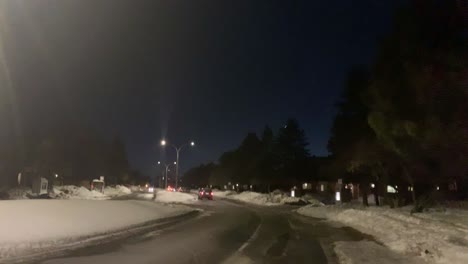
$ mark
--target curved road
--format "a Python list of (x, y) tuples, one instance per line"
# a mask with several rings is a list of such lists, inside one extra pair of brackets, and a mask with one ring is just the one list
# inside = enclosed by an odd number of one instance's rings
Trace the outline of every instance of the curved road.
[(134, 264), (145, 263), (336, 263), (336, 259), (333, 254), (332, 243), (339, 240), (359, 240), (363, 238), (361, 234), (348, 228), (333, 227), (319, 220), (300, 216), (292, 211), (293, 207), (289, 206), (264, 207), (248, 206), (222, 200), (208, 201), (198, 201), (195, 206), (204, 210), (201, 214), (194, 218), (160, 229), (152, 230), (145, 234), (75, 251), (64, 257), (46, 260), (39, 262), (45, 264), (80, 263), (129, 263)]

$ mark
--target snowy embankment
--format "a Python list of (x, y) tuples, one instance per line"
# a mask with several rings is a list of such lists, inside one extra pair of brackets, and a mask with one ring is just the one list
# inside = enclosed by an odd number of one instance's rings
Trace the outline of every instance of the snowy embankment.
[(67, 185), (63, 186), (54, 186), (53, 189), (52, 197), (60, 199), (81, 199), (100, 200), (104, 200), (113, 198), (121, 196), (125, 196), (132, 193), (130, 189), (124, 186), (118, 185), (114, 187), (108, 186), (105, 187), (102, 193), (98, 191), (88, 189), (84, 187), (80, 187), (71, 185)]
[(164, 190), (160, 189), (162, 190), (157, 190), (156, 197), (156, 202), (167, 203), (172, 203), (191, 204), (197, 202), (197, 197), (194, 195), (189, 193), (177, 192), (172, 192)]
[[(391, 209), (387, 207), (373, 207), (367, 208), (356, 206), (324, 206), (320, 207), (306, 206), (297, 210), (298, 214), (318, 218), (323, 218), (349, 226), (363, 233), (370, 235), (393, 251), (407, 257), (418, 257), (416, 261), (426, 261), (430, 263), (468, 263), (468, 211), (450, 209), (410, 215), (409, 208), (397, 209)], [(338, 242), (336, 249), (339, 256), (341, 251), (353, 248), (355, 253), (357, 244), (348, 244), (353, 242)], [(346, 263), (361, 263), (356, 259), (352, 260), (355, 254), (351, 253), (340, 257)], [(373, 249), (379, 249), (378, 245), (372, 242), (366, 242), (374, 245)]]
[[(197, 200), (197, 196), (193, 194), (180, 192), (173, 192), (161, 189), (156, 189), (156, 197), (155, 202), (163, 203), (176, 204), (193, 204), (198, 201)], [(153, 200), (153, 193), (139, 193), (141, 194), (137, 194), (137, 198), (149, 200)]]
[[(131, 194), (132, 192), (129, 188), (119, 185), (115, 186), (105, 186), (103, 193), (94, 190), (90, 190), (86, 188), (72, 185), (65, 185), (63, 186), (53, 186), (52, 190), (49, 194), (50, 197), (56, 199), (74, 199), (97, 200), (104, 200), (127, 195)], [(21, 188), (15, 188), (8, 190), (8, 199), (15, 200), (28, 199), (33, 196), (31, 188), (23, 187)]]
[(238, 193), (231, 191), (218, 191), (214, 190), (213, 193), (215, 199), (220, 198), (233, 200), (240, 201), (246, 203), (264, 206), (270, 206), (281, 205), (291, 203), (296, 203), (303, 202), (303, 204), (310, 203), (315, 204), (320, 203), (313, 199), (304, 199), (296, 197), (291, 197), (285, 194), (278, 191), (273, 192), (269, 194), (260, 193), (247, 191)]
[(0, 263), (8, 263), (15, 259), (20, 259), (37, 254), (49, 253), (53, 251), (81, 246), (97, 238), (102, 239), (122, 231), (126, 231), (155, 221), (188, 213), (194, 210), (184, 206), (167, 205), (144, 201), (103, 201), (81, 200), (12, 200), (8, 201), (0, 201)]

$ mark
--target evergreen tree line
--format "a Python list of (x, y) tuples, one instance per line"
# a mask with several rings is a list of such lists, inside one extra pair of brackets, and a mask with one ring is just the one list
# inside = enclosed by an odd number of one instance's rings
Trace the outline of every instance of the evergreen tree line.
[(210, 185), (222, 187), (230, 183), (233, 185), (238, 184), (242, 186), (247, 185), (254, 185), (256, 190), (262, 191), (266, 191), (273, 188), (290, 188), (292, 185), (299, 184), (310, 177), (310, 169), (311, 159), (307, 148), (308, 144), (304, 132), (295, 119), (289, 119), (275, 134), (271, 128), (266, 125), (260, 137), (253, 133), (248, 133), (236, 149), (223, 153), (219, 159), (219, 164), (212, 163), (194, 168), (188, 171), (184, 176), (184, 184), (192, 186), (201, 186)]
[(376, 185), (375, 191), (385, 196), (387, 185), (395, 187), (398, 191), (397, 196), (403, 200), (415, 202), (432, 198), (440, 194), (452, 195), (452, 198), (466, 198), (468, 191), (468, 54), (466, 6), (462, 6), (460, 1), (437, 1), (416, 1), (396, 14), (392, 32), (381, 42), (376, 59), (369, 69), (357, 67), (349, 73), (344, 92), (338, 104), (338, 113), (334, 121), (328, 146), (335, 168), (338, 168), (348, 181), (360, 182), (364, 194), (369, 191), (369, 182)]

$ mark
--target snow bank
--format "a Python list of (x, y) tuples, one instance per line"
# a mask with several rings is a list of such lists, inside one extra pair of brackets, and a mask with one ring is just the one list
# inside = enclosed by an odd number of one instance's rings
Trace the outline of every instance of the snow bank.
[[(372, 264), (376, 263), (383, 264), (393, 264), (397, 263), (412, 264), (420, 264), (425, 263), (422, 259), (412, 256), (403, 256), (392, 251), (385, 247), (374, 242), (370, 241), (363, 240), (363, 241), (352, 242), (344, 241), (335, 242), (335, 252), (341, 264)], [(356, 254), (357, 251), (360, 254)]]
[(179, 215), (191, 211), (187, 206), (170, 206), (144, 201), (101, 201), (79, 200), (17, 200), (15, 201), (0, 201), (0, 211), (2, 215), (0, 219), (0, 262), (8, 261), (8, 258), (25, 256), (37, 252), (63, 246), (69, 243), (83, 240), (90, 236), (100, 235), (137, 225), (153, 220)]
[(67, 185), (63, 186), (53, 186), (53, 192), (51, 195), (52, 198), (61, 199), (74, 199), (97, 200), (104, 200), (117, 197), (122, 196), (128, 195), (132, 193), (130, 189), (124, 186), (118, 185), (114, 187), (106, 186), (103, 193), (93, 190), (92, 191), (84, 187), (80, 187), (71, 185)]
[(158, 189), (156, 195), (156, 200), (157, 202), (166, 203), (175, 203), (188, 204), (192, 204), (196, 202), (198, 198), (194, 195), (189, 193), (177, 192), (172, 192), (160, 189)]
[(9, 189), (8, 192), (7, 191), (10, 200), (16, 200), (25, 199), (29, 199), (28, 195), (29, 196), (32, 195), (32, 189), (27, 187), (19, 187), (21, 188), (17, 188)]
[(124, 186), (120, 185), (114, 186), (116, 187), (106, 186), (104, 189), (104, 194), (111, 197), (115, 197), (128, 195), (132, 193), (132, 191), (128, 188)]
[(88, 189), (84, 187), (80, 187), (71, 185), (66, 185), (64, 186), (54, 186), (53, 189), (53, 194), (51, 195), (53, 198), (62, 199), (77, 199), (98, 200), (102, 200), (109, 199), (110, 197), (100, 192), (96, 191), (91, 191)]
[(301, 214), (312, 217), (329, 219), (352, 227), (362, 232), (373, 236), (377, 240), (384, 244), (393, 251), (409, 256), (419, 256), (432, 263), (468, 263), (468, 212), (457, 210), (449, 210), (442, 212), (433, 212), (411, 215), (408, 210), (402, 209), (391, 209), (384, 207), (377, 208), (373, 207), (367, 208), (361, 207), (339, 206), (327, 206), (321, 207), (305, 206), (296, 211)]
[[(252, 204), (264, 206), (270, 206), (286, 204), (291, 203), (297, 203), (301, 201), (301, 198), (295, 197), (288, 197), (285, 193), (277, 192), (273, 192), (269, 194), (260, 193), (247, 191), (238, 193), (231, 191), (218, 191), (214, 190), (213, 193), (214, 198), (221, 198), (234, 200)], [(305, 203), (309, 201), (304, 201)]]
[(227, 198), (244, 202), (259, 205), (269, 206), (274, 205), (274, 204), (275, 203), (271, 202), (270, 195), (247, 191), (241, 193), (228, 196), (227, 197)]
[[(179, 192), (172, 192), (162, 189), (156, 189), (156, 198), (154, 201), (159, 203), (174, 204), (192, 204), (197, 202), (197, 197), (195, 194)], [(136, 198), (146, 200), (153, 200), (154, 195), (155, 194), (147, 192), (149, 193), (137, 193), (135, 196)]]
[[(213, 191), (212, 189), (213, 196), (216, 198), (227, 198), (225, 197), (233, 195), (237, 194), (236, 192), (232, 191), (222, 191), (214, 189)], [(198, 193), (198, 190), (195, 192)]]

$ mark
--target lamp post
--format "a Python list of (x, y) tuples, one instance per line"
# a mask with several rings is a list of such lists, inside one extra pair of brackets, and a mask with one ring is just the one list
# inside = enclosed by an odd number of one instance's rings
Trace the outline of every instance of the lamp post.
[[(179, 146), (174, 145), (170, 145), (176, 150), (176, 163), (175, 161), (176, 167), (175, 186), (176, 190), (178, 186), (179, 170), (179, 154), (182, 149), (183, 148), (187, 146), (195, 147), (195, 142), (193, 141), (190, 142)], [(164, 140), (161, 140), (161, 146), (166, 146), (167, 144), (166, 140), (162, 139)]]
[[(163, 164), (165, 167), (165, 177), (164, 175), (165, 179), (164, 179), (165, 181), (165, 189), (167, 189), (167, 182), (168, 176), (169, 166), (172, 164), (170, 163), (168, 164)], [(162, 162), (158, 161), (158, 165), (161, 165), (161, 163)], [(178, 163), (176, 162), (172, 163), (175, 165)]]

